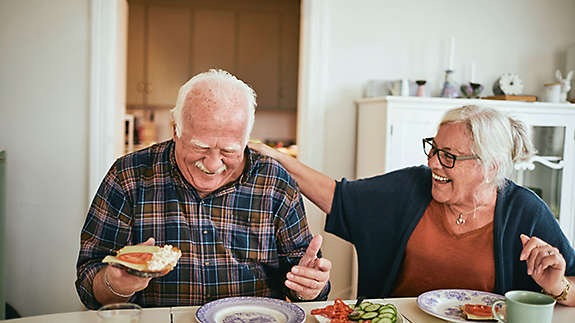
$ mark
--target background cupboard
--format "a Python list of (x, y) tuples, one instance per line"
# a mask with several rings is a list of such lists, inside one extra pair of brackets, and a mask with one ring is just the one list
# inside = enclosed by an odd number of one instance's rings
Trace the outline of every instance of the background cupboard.
[(250, 84), (258, 95), (258, 108), (296, 110), (297, 94), (299, 32), (299, 1), (260, 1), (256, 0), (240, 1), (191, 1), (152, 1), (134, 0), (129, 2), (127, 104), (129, 108), (148, 107), (173, 107), (179, 87), (192, 76), (212, 68), (224, 69)]

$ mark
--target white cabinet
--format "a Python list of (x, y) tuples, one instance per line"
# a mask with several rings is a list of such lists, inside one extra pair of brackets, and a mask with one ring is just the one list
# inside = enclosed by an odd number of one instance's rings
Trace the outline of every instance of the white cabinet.
[(573, 243), (575, 239), (575, 204), (572, 200), (575, 193), (575, 104), (554, 104), (538, 102), (534, 103), (490, 100), (401, 97), (388, 96), (379, 98), (367, 98), (356, 101), (357, 114), (356, 159), (356, 179), (384, 173), (409, 166), (427, 164), (427, 159), (422, 150), (422, 138), (434, 136), (439, 122), (446, 111), (451, 108), (472, 104), (495, 108), (526, 123), (538, 153), (529, 164), (517, 165), (518, 169), (512, 177), (515, 181), (532, 189), (545, 200), (557, 217), (565, 233)]

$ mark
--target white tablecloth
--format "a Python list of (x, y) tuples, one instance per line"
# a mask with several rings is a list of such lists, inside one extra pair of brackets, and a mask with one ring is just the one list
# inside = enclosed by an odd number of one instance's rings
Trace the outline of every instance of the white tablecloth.
[[(398, 309), (401, 314), (409, 321), (404, 323), (445, 323), (446, 321), (437, 318), (426, 313), (419, 309), (416, 302), (416, 298), (390, 298), (386, 299), (378, 299), (370, 300), (380, 303), (393, 303)], [(196, 323), (195, 317), (195, 313), (198, 307), (172, 307), (173, 323)], [(575, 323), (575, 307), (567, 307), (560, 305), (556, 305), (553, 318), (553, 323)], [(309, 313), (312, 309), (325, 307), (326, 305), (333, 304), (333, 301), (328, 301), (324, 302), (314, 302), (296, 303), (303, 308), (306, 314), (306, 319), (305, 323), (317, 323), (317, 320)]]
[[(192, 306), (188, 307), (156, 308), (148, 308), (143, 310), (141, 323), (196, 323), (195, 313), (199, 306)], [(23, 323), (97, 323), (96, 311), (82, 311), (78, 312), (52, 314), (48, 315), (32, 316), (19, 319), (9, 320), (6, 322)], [(409, 321), (404, 323), (441, 323), (445, 322), (426, 313), (419, 309), (416, 303), (416, 298), (389, 298), (371, 300), (381, 303), (392, 303), (397, 306), (400, 313)], [(553, 323), (575, 323), (575, 307), (567, 307), (560, 305), (556, 305), (553, 317)], [(333, 303), (333, 301), (328, 301), (324, 302), (316, 302), (296, 303), (305, 310), (306, 316), (305, 323), (317, 323), (314, 317), (310, 315), (310, 311), (315, 308), (321, 308)]]

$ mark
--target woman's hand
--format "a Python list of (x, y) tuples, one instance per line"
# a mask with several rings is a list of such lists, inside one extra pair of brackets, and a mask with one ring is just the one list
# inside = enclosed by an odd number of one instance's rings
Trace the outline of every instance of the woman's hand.
[(250, 141), (248, 144), (249, 148), (250, 148), (262, 154), (275, 159), (278, 159), (278, 157), (281, 153), (275, 149), (261, 142), (257, 141)]
[(292, 267), (291, 271), (287, 275), (287, 279), (285, 282), (286, 287), (287, 287), (300, 298), (306, 300), (312, 300), (318, 296), (326, 286), (329, 279), (332, 264), (328, 259), (322, 258), (317, 258), (317, 254), (322, 244), (322, 238), (320, 235), (316, 235), (311, 241), (304, 255), (300, 260), (297, 266)]
[(544, 241), (536, 237), (529, 237), (521, 233), (520, 237), (523, 245), (523, 249), (519, 260), (526, 261), (527, 267), (527, 272), (535, 281), (539, 285), (548, 293), (554, 295), (558, 295), (562, 293), (563, 289), (563, 285), (562, 281), (565, 274), (566, 264), (565, 260), (557, 248), (550, 245)]

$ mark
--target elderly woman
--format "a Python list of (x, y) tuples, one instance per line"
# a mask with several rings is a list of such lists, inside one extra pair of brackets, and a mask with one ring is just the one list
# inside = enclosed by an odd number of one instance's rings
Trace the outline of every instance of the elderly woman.
[(324, 230), (355, 244), (358, 256), (359, 272), (358, 293), (369, 297), (416, 296), (426, 291), (444, 288), (461, 288), (496, 292), (502, 294), (511, 289), (541, 290), (567, 305), (575, 306), (575, 253), (548, 207), (537, 195), (507, 179), (515, 162), (527, 160), (534, 151), (523, 124), (492, 109), (473, 106), (466, 106), (448, 111), (441, 122), (435, 137), (423, 139), (423, 149), (428, 158), (428, 166), (411, 167), (366, 179), (351, 181), (344, 179), (338, 182), (304, 165), (295, 159), (263, 145), (254, 143), (249, 146), (279, 160), (295, 178), (306, 196), (328, 214)]

